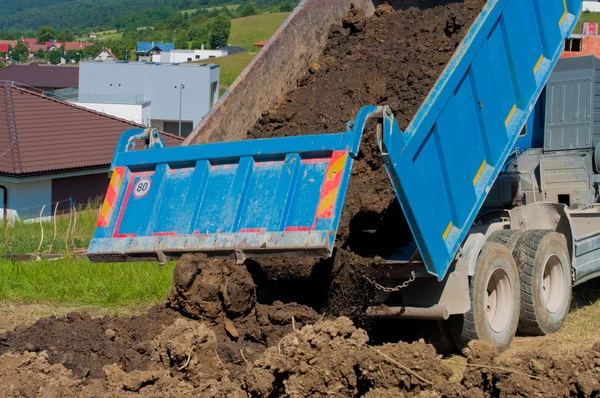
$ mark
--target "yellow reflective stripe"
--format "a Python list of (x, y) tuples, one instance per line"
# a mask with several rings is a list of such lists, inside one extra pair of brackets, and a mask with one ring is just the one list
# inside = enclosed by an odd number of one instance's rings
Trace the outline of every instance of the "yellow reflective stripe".
[(511, 110), (506, 120), (505, 121), (505, 126), (508, 127), (517, 109), (516, 103)]
[(454, 223), (450, 222), (447, 227), (442, 237), (443, 237), (443, 240), (446, 240), (453, 226), (453, 224)]
[(333, 179), (335, 175), (343, 169), (347, 158), (347, 154), (345, 154), (335, 161), (329, 168), (327, 174), (327, 179), (329, 180)]
[(559, 22), (559, 24), (561, 27), (568, 14), (568, 10), (567, 7), (566, 0), (563, 0), (564, 8), (564, 13), (561, 18)]
[(536, 74), (539, 69), (544, 59), (544, 57), (545, 56), (541, 55), (538, 61), (533, 70), (535, 75)]
[(339, 189), (339, 187), (337, 187), (334, 189), (329, 193), (320, 201), (317, 213), (318, 216), (323, 215), (321, 214), (329, 208), (329, 207), (335, 203)]
[(106, 220), (108, 214), (111, 208), (111, 204), (106, 200), (105, 200), (102, 207), (101, 214), (102, 218)]
[(481, 165), (478, 171), (473, 180), (473, 185), (476, 185), (480, 178), (487, 164), (486, 160), (484, 160)]

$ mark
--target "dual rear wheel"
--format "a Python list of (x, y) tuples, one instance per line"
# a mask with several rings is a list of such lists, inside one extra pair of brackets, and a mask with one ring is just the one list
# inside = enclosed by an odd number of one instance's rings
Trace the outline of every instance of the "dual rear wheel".
[(523, 232), (506, 230), (498, 232), (492, 235), (485, 244), (478, 258), (474, 274), (470, 281), (471, 310), (463, 315), (452, 315), (449, 320), (440, 323), (442, 336), (452, 350), (463, 350), (471, 340), (482, 340), (492, 342), (500, 351), (508, 348), (517, 330), (521, 333), (529, 335), (539, 335), (553, 333), (561, 329), (569, 310), (571, 294), (571, 270), (568, 250), (564, 236), (556, 232), (536, 230)]

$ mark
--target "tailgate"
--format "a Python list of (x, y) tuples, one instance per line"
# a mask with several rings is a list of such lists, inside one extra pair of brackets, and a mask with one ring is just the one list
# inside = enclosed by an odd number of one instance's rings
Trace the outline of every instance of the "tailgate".
[[(113, 160), (111, 180), (94, 235), (87, 254), (95, 261), (115, 261), (139, 259), (172, 258), (191, 252), (246, 255), (283, 254), (290, 253), (309, 256), (328, 256), (332, 251), (354, 156), (357, 153), (362, 127), (345, 133), (164, 148), (159, 144), (151, 144), (152, 150), (129, 151), (131, 141), (144, 135), (141, 129), (131, 130), (123, 134)], [(147, 134), (158, 136), (148, 130)]]

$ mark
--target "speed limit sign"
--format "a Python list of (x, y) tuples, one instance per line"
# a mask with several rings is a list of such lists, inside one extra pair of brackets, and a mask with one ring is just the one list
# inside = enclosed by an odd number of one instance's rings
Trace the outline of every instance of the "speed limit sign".
[(140, 198), (144, 196), (149, 192), (151, 184), (151, 180), (147, 178), (141, 178), (135, 185), (133, 189), (133, 194), (135, 198)]

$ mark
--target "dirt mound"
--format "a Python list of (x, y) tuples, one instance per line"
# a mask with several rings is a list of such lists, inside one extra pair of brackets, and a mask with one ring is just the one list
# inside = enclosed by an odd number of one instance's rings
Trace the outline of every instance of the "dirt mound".
[(218, 351), (218, 338), (209, 325), (201, 322), (179, 319), (146, 344), (150, 347), (148, 369), (125, 372), (121, 366), (114, 364), (103, 365), (101, 378), (82, 380), (60, 364), (51, 364), (47, 352), (8, 353), (0, 357), (0, 396), (39, 397), (114, 397), (129, 396), (152, 397), (172, 396), (193, 397), (297, 397), (312, 396), (393, 397), (495, 397), (499, 396), (594, 397), (600, 395), (600, 345), (566, 356), (556, 356), (539, 352), (527, 352), (502, 360), (498, 360), (494, 347), (484, 343), (475, 343), (470, 346), (465, 373), (457, 382), (450, 381), (453, 374), (432, 346), (421, 341), (411, 344), (403, 343), (369, 346), (366, 332), (355, 327), (348, 318), (341, 317), (334, 320), (326, 320), (292, 330), (254, 360), (244, 360), (239, 377), (232, 377)]
[(147, 342), (159, 334), (177, 318), (177, 314), (163, 307), (154, 308), (141, 316), (92, 318), (84, 313), (71, 313), (64, 317), (52, 317), (39, 320), (32, 326), (25, 328), (18, 328), (0, 337), (0, 355), (10, 350), (14, 351), (47, 352), (48, 360), (51, 364), (62, 363), (78, 377), (86, 377), (97, 378), (102, 377), (102, 366), (115, 363), (127, 371), (146, 369), (149, 362)]

